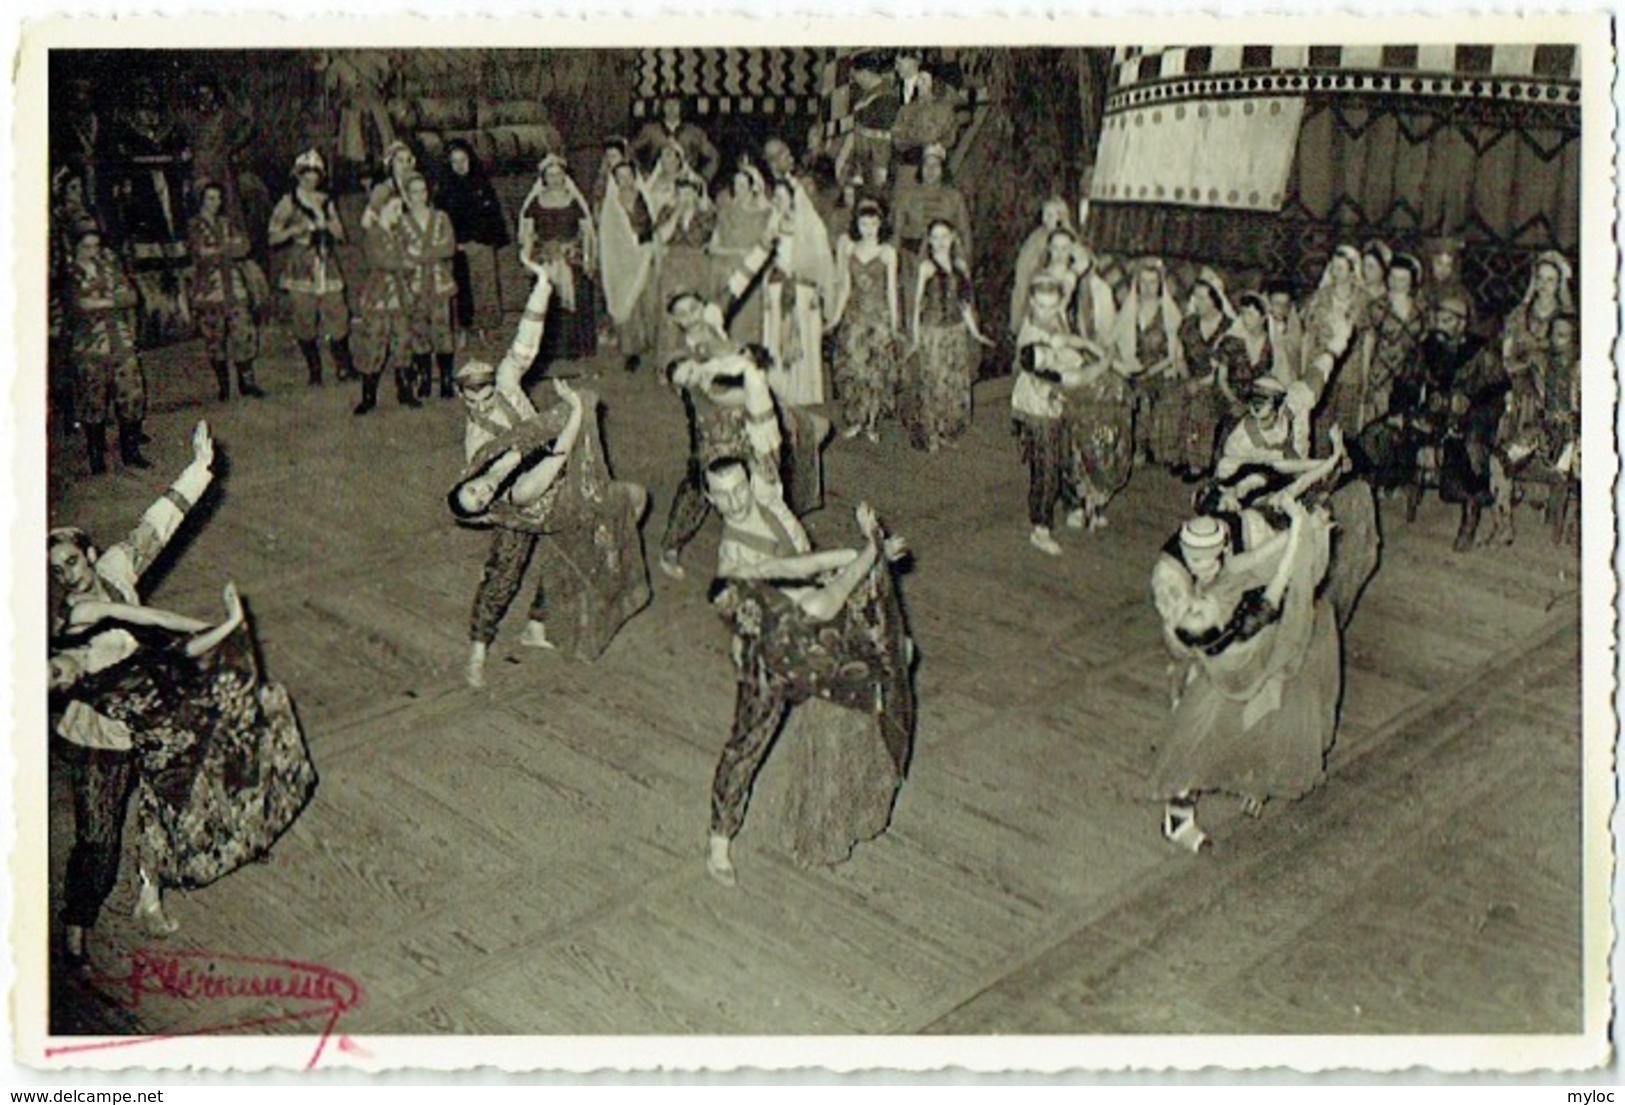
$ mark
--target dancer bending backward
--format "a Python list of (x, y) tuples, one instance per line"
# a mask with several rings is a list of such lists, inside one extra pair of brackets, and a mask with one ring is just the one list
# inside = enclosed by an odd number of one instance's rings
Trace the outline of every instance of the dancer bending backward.
[[(521, 644), (546, 650), (561, 647), (583, 660), (597, 657), (623, 623), (650, 600), (638, 526), (647, 498), (643, 488), (611, 479), (598, 433), (596, 395), (576, 393), (560, 381), (554, 384), (559, 403), (539, 415), (519, 383), (541, 343), (551, 285), (544, 268), (527, 255), (521, 259), (537, 278), (513, 345), (498, 367), (471, 361), (456, 373), (468, 416), (465, 444), (466, 469), (450, 500), (454, 515), (464, 524), (493, 527), (492, 546), (475, 596), (471, 618), (471, 649), (464, 677), (472, 687), (483, 687), (485, 660), (501, 619), (517, 593), (540, 536), (547, 535), (540, 575)], [(561, 612), (558, 642), (548, 637), (548, 580), (559, 589), (553, 600)]]
[(1255, 548), (1236, 548), (1229, 527), (1216, 517), (1202, 516), (1187, 521), (1153, 572), (1153, 592), (1168, 647), (1176, 659), (1172, 729), (1152, 771), (1152, 794), (1165, 802), (1162, 835), (1178, 847), (1198, 852), (1209, 840), (1196, 823), (1196, 796), (1220, 790), (1242, 798), (1244, 812), (1256, 817), (1269, 797), (1300, 798), (1323, 780), (1325, 756), (1335, 737), (1341, 682), (1340, 634), (1330, 603), (1316, 594), (1327, 567), (1331, 524), (1327, 515), (1289, 494), (1276, 500), (1290, 522), (1285, 533), (1275, 533)]
[[(688, 416), (690, 439), (688, 470), (674, 497), (662, 543), (661, 570), (679, 580), (686, 574), (680, 562), (681, 553), (710, 515), (703, 476), (709, 464), (720, 457), (749, 455), (744, 384), (746, 368), (766, 373), (772, 364), (760, 347), (742, 352), (728, 336), (725, 312), (749, 295), (758, 275), (771, 259), (778, 223), (771, 221), (763, 233), (763, 243), (746, 255), (724, 289), (724, 307), (706, 304), (693, 292), (674, 295), (668, 314), (689, 356), (670, 365), (671, 380), (682, 396)], [(789, 447), (774, 453), (791, 511), (801, 516), (823, 505), (820, 451), (830, 429), (823, 417), (780, 402), (769, 381), (769, 408), (763, 416)]]
[[(732, 733), (721, 754), (713, 782), (708, 871), (727, 886), (736, 882), (730, 844), (742, 825), (752, 787), (790, 707), (818, 696), (877, 718), (878, 735), (888, 754), (864, 768), (826, 766), (846, 784), (827, 787), (831, 776), (799, 779), (800, 786), (830, 791), (823, 811), (816, 802), (792, 802), (803, 818), (816, 821), (836, 803), (850, 814), (834, 823), (825, 818), (798, 835), (811, 855), (838, 862), (857, 840), (871, 838), (885, 827), (896, 788), (906, 767), (912, 738), (914, 706), (909, 674), (912, 652), (888, 566), (908, 554), (901, 538), (886, 538), (867, 503), (857, 509), (865, 541), (863, 548), (814, 552), (804, 529), (786, 507), (776, 474), (775, 437), (766, 421), (757, 421), (752, 456), (720, 458), (706, 470), (707, 493), (725, 521), (712, 600), (734, 631), (738, 692)], [(761, 417), (770, 410), (771, 398), (760, 369), (747, 371), (747, 410)]]
[[(69, 702), (54, 730), (68, 744), (75, 814), (75, 840), (66, 865), (63, 918), (69, 960), (84, 960), (89, 933), (118, 877), (122, 833), (134, 766), (131, 734), (123, 722), (104, 715), (83, 702)], [(62, 630), (73, 607), (81, 603), (140, 604), (138, 583), (212, 480), (213, 446), (207, 424), (200, 422), (193, 435), (194, 460), (165, 494), (148, 508), (136, 528), (122, 541), (99, 553), (84, 531), (75, 527), (54, 528), (47, 537), (51, 576), (64, 592), (66, 608), (54, 629)], [(108, 668), (134, 653), (138, 643), (128, 634), (103, 637), (76, 657), (76, 666), (89, 675)], [(157, 931), (168, 931), (157, 883), (144, 871), (136, 915)]]
[[(318, 781), (287, 689), (265, 678), (256, 659), (256, 645), (234, 584), (223, 592), (228, 617), (219, 625), (127, 602), (90, 600), (73, 603), (51, 662), (51, 691), (125, 730), (131, 742), (143, 906), (137, 910), (151, 936), (164, 936), (176, 927), (155, 905), (162, 888), (200, 888), (265, 855), (307, 805)], [(110, 651), (127, 654), (114, 664), (91, 671), (86, 659)]]

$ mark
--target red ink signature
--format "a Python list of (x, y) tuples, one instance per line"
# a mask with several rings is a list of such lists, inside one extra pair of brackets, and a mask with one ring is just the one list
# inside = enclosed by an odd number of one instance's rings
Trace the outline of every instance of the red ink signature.
[[(134, 1011), (158, 998), (210, 1004), (234, 1001), (272, 1001), (290, 1006), (287, 1011), (214, 1024), (185, 1033), (168, 1033), (45, 1049), (47, 1057), (144, 1044), (183, 1036), (216, 1034), (308, 1020), (323, 1020), (316, 1049), (305, 1069), (316, 1067), (342, 1015), (363, 1001), (363, 988), (351, 977), (328, 967), (293, 960), (223, 954), (210, 951), (132, 950), (127, 975), (100, 978), (102, 985), (111, 987), (126, 1009)], [(342, 1051), (365, 1054), (362, 1049), (341, 1035), (338, 1046)]]

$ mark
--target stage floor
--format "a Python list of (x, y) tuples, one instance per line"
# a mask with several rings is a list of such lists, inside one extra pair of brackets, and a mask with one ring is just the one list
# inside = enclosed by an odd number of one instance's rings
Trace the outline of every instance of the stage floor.
[[(1008, 430), (1008, 381), (980, 384), (974, 432), (933, 458), (910, 451), (892, 426), (879, 444), (836, 441), (827, 455), (828, 503), (809, 525), (821, 544), (853, 539), (852, 506), (867, 497), (917, 552), (904, 588), (919, 649), (919, 741), (889, 832), (834, 870), (800, 870), (779, 849), (768, 816), (753, 817), (735, 846), (740, 887), (719, 887), (703, 868), (710, 780), (734, 703), (725, 631), (704, 600), (719, 525), (713, 520), (686, 554), (687, 581), (652, 572), (655, 600), (592, 666), (518, 647), (523, 605), (510, 612), (481, 692), (463, 686), (468, 608), (488, 538), (450, 525), (443, 496), (460, 463), (462, 409), (445, 400), (353, 418), (354, 386), (306, 388), (292, 345), (276, 334), (260, 376), (272, 398), (219, 406), (195, 345), (152, 355), (154, 472), (86, 480), (79, 447), (52, 456), (52, 523), (83, 523), (103, 542), (119, 538), (187, 458), (189, 426), (207, 416), (226, 462), (219, 499), (148, 594), (152, 603), (212, 618), (227, 578), (246, 593), (269, 668), (295, 695), (322, 781), (313, 804), (271, 858), (198, 893), (171, 895), (175, 948), (303, 960), (353, 976), (366, 998), (342, 1023), (348, 1034), (1279, 1033), (1576, 1033), (1582, 1028), (1578, 560), (1521, 507), (1517, 544), (1453, 554), (1455, 510), (1428, 498), (1415, 525), (1386, 509), (1383, 560), (1347, 636), (1344, 717), (1324, 788), (1253, 823), (1222, 799), (1202, 804), (1217, 847), (1203, 858), (1173, 852), (1158, 836), (1159, 806), (1143, 800), (1144, 778), (1167, 715), (1165, 661), (1147, 581), (1155, 556), (1180, 519), (1189, 490), (1165, 474), (1138, 472), (1099, 534), (1059, 533), (1066, 555), (1050, 560), (1027, 545), (1024, 473)], [(681, 404), (647, 372), (628, 376), (608, 357), (594, 364), (611, 464), (654, 494), (644, 542), (652, 558), (687, 444)], [(127, 861), (95, 948), (100, 982), (55, 980), (53, 1022), (58, 1031), (184, 1032), (218, 1021), (218, 1010), (171, 1000), (130, 1005), (120, 986), (133, 947), (134, 863)], [(51, 769), (53, 911), (72, 819), (65, 769)]]

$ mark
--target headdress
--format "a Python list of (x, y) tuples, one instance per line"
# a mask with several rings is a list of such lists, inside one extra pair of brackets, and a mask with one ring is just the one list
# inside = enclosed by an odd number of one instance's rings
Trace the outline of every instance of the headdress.
[(1044, 200), (1040, 207), (1040, 215), (1052, 207), (1058, 208), (1062, 212), (1063, 220), (1060, 227), (1071, 229), (1072, 221), (1071, 208), (1064, 197), (1057, 195), (1052, 195)]
[(1251, 306), (1261, 314), (1268, 317), (1268, 304), (1263, 294), (1255, 291), (1247, 291), (1238, 296), (1237, 303), (1238, 312), (1246, 307)]
[(880, 220), (880, 233), (883, 237), (886, 233), (887, 215), (885, 205), (876, 199), (868, 197), (859, 200), (852, 208), (848, 234), (855, 242), (859, 236), (858, 223), (866, 217)]
[[(469, 139), (459, 137), (448, 140), (445, 147), (445, 155), (448, 165), (452, 154), (460, 150), (465, 154), (469, 164), (468, 178), (477, 179), (488, 178), (488, 170), (474, 144)], [(455, 179), (458, 175), (453, 172), (448, 175)]]
[(1130, 292), (1137, 293), (1138, 279), (1142, 272), (1149, 270), (1158, 273), (1162, 294), (1168, 295), (1168, 281), (1166, 264), (1160, 258), (1153, 256), (1143, 256), (1132, 261), (1129, 266), (1130, 286)]
[(292, 170), (292, 175), (297, 176), (306, 170), (313, 170), (325, 176), (326, 172), (325, 162), (320, 153), (314, 149), (309, 149), (295, 159)]
[(1196, 277), (1196, 283), (1206, 286), (1214, 293), (1222, 314), (1228, 318), (1233, 318), (1236, 313), (1227, 296), (1223, 280), (1213, 269), (1204, 266), (1199, 271)]
[(91, 542), (87, 532), (77, 526), (64, 526), (52, 528), (48, 532), (48, 549), (63, 544), (73, 544), (86, 549), (91, 548)]
[(1374, 239), (1366, 244), (1362, 252), (1362, 257), (1368, 255), (1374, 255), (1380, 260), (1386, 270), (1392, 263), (1394, 252), (1387, 243), (1379, 239)]
[(1520, 305), (1527, 305), (1534, 300), (1539, 270), (1544, 265), (1549, 265), (1555, 268), (1559, 274), (1559, 285), (1557, 291), (1557, 298), (1560, 310), (1570, 312), (1574, 311), (1574, 304), (1572, 287), (1573, 277), (1573, 268), (1566, 256), (1556, 250), (1547, 250), (1537, 255), (1530, 270), (1529, 284)]
[(454, 375), (454, 381), (460, 387), (478, 386), (489, 383), (494, 383), (496, 378), (496, 369), (489, 363), (478, 360), (470, 360), (458, 369)]
[(1412, 273), (1413, 289), (1419, 288), (1424, 272), (1421, 261), (1413, 255), (1408, 253), (1394, 254), (1390, 267), (1390, 271), (1394, 268), (1403, 268)]
[(1568, 283), (1573, 280), (1573, 268), (1566, 256), (1557, 250), (1547, 250), (1538, 255), (1535, 260), (1534, 268), (1538, 269), (1542, 264), (1549, 264), (1557, 269), (1563, 282)]
[(1286, 396), (1288, 391), (1288, 385), (1271, 375), (1264, 375), (1252, 380), (1248, 397), (1248, 402), (1260, 398), (1266, 398), (1272, 401), (1278, 401)]
[(749, 160), (742, 160), (735, 174), (743, 174), (749, 179), (756, 194), (764, 196), (767, 192), (766, 179), (760, 170)]
[(1318, 287), (1325, 288), (1331, 284), (1333, 264), (1337, 258), (1341, 257), (1349, 264), (1352, 278), (1357, 282), (1360, 275), (1362, 256), (1359, 250), (1350, 244), (1344, 243), (1336, 247), (1325, 265)]
[(1226, 528), (1218, 519), (1204, 515), (1187, 520), (1181, 527), (1179, 537), (1180, 543), (1184, 548), (1192, 550), (1213, 550), (1222, 549), (1227, 544), (1228, 534)]
[(591, 207), (568, 171), (568, 163), (564, 157), (554, 152), (549, 152), (537, 163), (537, 179), (522, 203), (520, 209), (527, 210), (531, 203), (542, 191), (542, 177), (548, 169), (558, 167), (564, 175), (564, 186), (584, 215), (591, 218)]

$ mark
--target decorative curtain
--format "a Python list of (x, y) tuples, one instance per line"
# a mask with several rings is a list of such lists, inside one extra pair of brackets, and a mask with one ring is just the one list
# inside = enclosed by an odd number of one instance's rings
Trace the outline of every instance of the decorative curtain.
[(811, 116), (818, 112), (820, 81), (826, 50), (818, 48), (686, 48), (641, 49), (638, 53), (636, 95), (632, 109), (635, 118), (659, 119), (661, 100), (672, 95), (682, 98), (689, 117), (721, 115)]
[[(1103, 250), (1128, 255), (1150, 253), (1297, 278), (1301, 287), (1311, 284), (1334, 245), (1382, 237), (1399, 249), (1417, 250), (1429, 236), (1450, 235), (1465, 238), (1464, 277), (1487, 309), (1497, 314), (1517, 302), (1534, 253), (1551, 248), (1574, 252), (1580, 227), (1580, 53), (1574, 44), (1543, 45), (1306, 46), (1118, 48), (1086, 238)], [(1280, 154), (1279, 146), (1244, 148), (1191, 120), (1190, 103), (1204, 98), (1233, 105), (1294, 98), (1302, 105), (1278, 203), (1270, 204), (1260, 158)], [(1170, 181), (1154, 167), (1161, 156), (1191, 173), (1199, 166), (1223, 180)], [(1181, 124), (1190, 149), (1155, 131)], [(1256, 181), (1260, 207), (1230, 200), (1250, 198)]]
[(1188, 206), (1275, 210), (1281, 207), (1305, 109), (1301, 97), (1175, 101), (1118, 112), (1106, 117), (1096, 163), (1091, 195), (1094, 200), (1183, 204)]
[(1580, 151), (1578, 119), (1546, 111), (1400, 100), (1343, 97), (1320, 103), (1305, 121), (1299, 146), (1293, 192), (1295, 207), (1303, 217), (1341, 224), (1385, 226), (1424, 233), (1461, 232), (1512, 247), (1572, 249), (1579, 241)]

